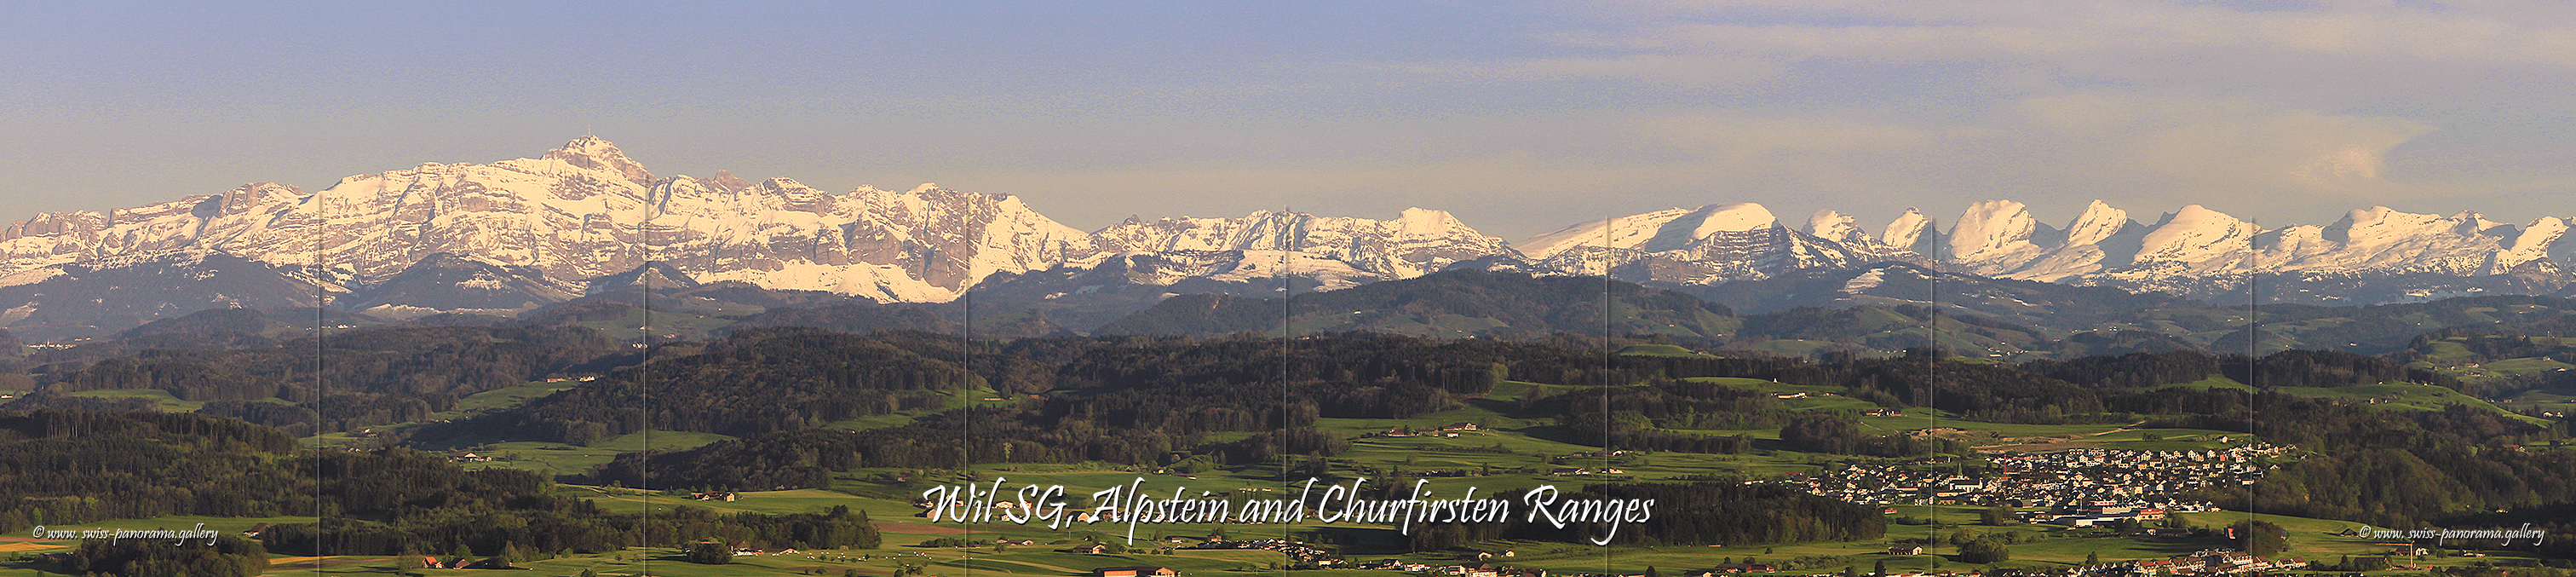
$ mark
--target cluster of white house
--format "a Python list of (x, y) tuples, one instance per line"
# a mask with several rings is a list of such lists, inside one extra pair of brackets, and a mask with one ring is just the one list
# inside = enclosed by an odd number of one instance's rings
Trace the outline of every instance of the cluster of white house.
[(1309, 563), (1321, 567), (1332, 567), (1346, 564), (1343, 558), (1333, 552), (1308, 545), (1300, 541), (1283, 539), (1231, 540), (1220, 538), (1212, 538), (1183, 549), (1223, 550), (1228, 549), (1254, 549), (1276, 551), (1286, 555), (1291, 562)]
[(2307, 561), (2294, 558), (2276, 560), (2253, 555), (2233, 549), (2212, 549), (2165, 559), (2155, 559), (2075, 568), (2073, 573), (2132, 573), (2186, 575), (2209, 574), (2228, 574), (2303, 568), (2309, 565)]
[(2207, 502), (2183, 500), (2182, 496), (2204, 489), (2239, 487), (2251, 483), (2276, 466), (2264, 458), (2283, 454), (2288, 448), (2259, 442), (2216, 450), (2148, 451), (2090, 448), (2036, 454), (2009, 453), (1988, 457), (2001, 471), (1974, 477), (1943, 471), (1939, 467), (1862, 464), (1814, 477), (1794, 476), (1784, 481), (1815, 494), (1863, 504), (1890, 505), (1948, 504), (2083, 509), (2057, 514), (2044, 514), (2032, 520), (2080, 526), (2155, 513), (2204, 511)]

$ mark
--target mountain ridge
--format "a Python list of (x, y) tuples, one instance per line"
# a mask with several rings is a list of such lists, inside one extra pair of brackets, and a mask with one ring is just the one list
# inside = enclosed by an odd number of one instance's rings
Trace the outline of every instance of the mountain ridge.
[[(2540, 217), (2518, 226), (2466, 211), (2447, 215), (2406, 213), (2383, 207), (2347, 210), (2335, 223), (2266, 228), (2199, 204), (2182, 206), (2147, 224), (2098, 199), (2062, 226), (2041, 222), (2016, 200), (1974, 202), (1945, 229), (1924, 211), (1910, 208), (1881, 227), (1829, 208), (1793, 227), (1757, 203), (1723, 202), (1578, 223), (1515, 243), (1481, 232), (1446, 211), (1416, 207), (1385, 220), (1262, 210), (1239, 217), (1132, 218), (1088, 233), (1052, 220), (1012, 195), (960, 191), (929, 184), (898, 192), (866, 186), (835, 194), (780, 176), (752, 182), (718, 170), (713, 177), (658, 176), (607, 140), (585, 136), (531, 158), (460, 164), (425, 163), (412, 168), (351, 176), (318, 191), (267, 182), (135, 207), (32, 215), (0, 231), (0, 324), (54, 337), (107, 333), (194, 310), (143, 303), (71, 303), (67, 294), (151, 295), (165, 302), (271, 307), (326, 298), (336, 307), (395, 319), (449, 312), (511, 314), (574, 298), (603, 279), (658, 266), (663, 277), (701, 283), (740, 282), (772, 290), (820, 291), (880, 302), (945, 302), (989, 283), (1042, 278), (1067, 287), (1030, 298), (1115, 285), (1173, 287), (1204, 279), (1237, 292), (1292, 276), (1326, 290), (1466, 268), (1555, 276), (1600, 276), (1661, 287), (1706, 287), (1827, 270), (1865, 271), (1884, 263), (1908, 263), (1956, 273), (2212, 299), (2242, 294), (2249, 272), (2267, 301), (2369, 305), (2481, 294), (2566, 294), (2576, 255), (2568, 218)], [(213, 288), (185, 283), (143, 291), (97, 284), (102, 278), (212, 279), (246, 272), (262, 280)], [(156, 275), (102, 273), (130, 265), (176, 268)], [(1118, 279), (1078, 280), (1112, 262)]]

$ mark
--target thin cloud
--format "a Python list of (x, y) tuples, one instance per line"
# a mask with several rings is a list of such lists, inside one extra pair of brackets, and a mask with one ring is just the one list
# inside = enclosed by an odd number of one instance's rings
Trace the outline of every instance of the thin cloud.
[(1569, 34), (1558, 39), (1567, 46), (1679, 57), (1808, 59), (1813, 58), (1888, 62), (2027, 60), (2113, 74), (2134, 63), (2090, 57), (2222, 52), (2238, 59), (2325, 56), (2576, 69), (2576, 28), (2568, 11), (2516, 6), (2469, 6), (2434, 9), (2397, 8), (2386, 3), (2319, 4), (2304, 10), (2249, 10), (2212, 5), (2133, 2), (1919, 2), (1779, 3), (1743, 2), (1650, 4), (1626, 30)]

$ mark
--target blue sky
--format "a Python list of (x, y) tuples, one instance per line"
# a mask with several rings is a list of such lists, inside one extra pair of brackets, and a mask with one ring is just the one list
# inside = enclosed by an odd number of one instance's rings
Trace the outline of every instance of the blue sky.
[(1093, 229), (1127, 216), (1231, 216), (1280, 205), (1323, 214), (1387, 218), (1408, 205), (1449, 210), (1486, 232), (1515, 240), (1591, 217), (1720, 202), (1761, 202), (1794, 226), (1820, 207), (1846, 210), (1874, 228), (1910, 205), (1947, 220), (1976, 199), (2015, 198), (2059, 225), (2100, 197), (2144, 220), (2191, 202), (2272, 224), (2331, 222), (2345, 210), (2381, 204), (2413, 212), (2481, 211), (2500, 221), (2576, 215), (2576, 106), (2576, 8), (2537, 2), (1726, 1), (1722, 2), (1102, 2), (669, 4), (663, 3), (184, 5), (11, 4), (0, 21), (1, 221), (52, 210), (105, 210), (270, 180), (317, 190), (343, 177), (436, 162), (483, 162), (534, 155), (591, 130), (661, 174), (788, 176), (829, 191), (935, 182), (959, 189), (1011, 193), (1075, 228)]

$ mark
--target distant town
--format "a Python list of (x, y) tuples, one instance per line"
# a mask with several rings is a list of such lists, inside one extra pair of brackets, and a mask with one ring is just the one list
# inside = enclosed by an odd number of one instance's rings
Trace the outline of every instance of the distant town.
[(2284, 454), (2291, 448), (2257, 442), (2223, 449), (2207, 450), (2151, 451), (2087, 448), (2044, 453), (2005, 453), (1988, 459), (2001, 467), (2001, 474), (1980, 478), (1942, 471), (1930, 461), (1896, 465), (1856, 464), (1818, 476), (1794, 476), (1784, 482), (1816, 494), (1862, 505), (1977, 505), (2021, 508), (2054, 507), (2054, 512), (2017, 512), (2023, 521), (2085, 527), (2125, 520), (2154, 521), (2169, 513), (2206, 511), (2212, 504), (2180, 497), (2199, 490), (2250, 485), (2275, 466), (2264, 459)]

